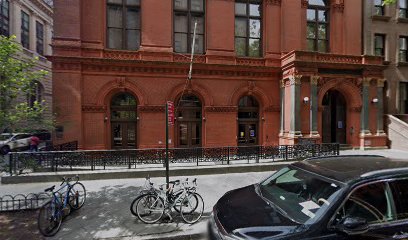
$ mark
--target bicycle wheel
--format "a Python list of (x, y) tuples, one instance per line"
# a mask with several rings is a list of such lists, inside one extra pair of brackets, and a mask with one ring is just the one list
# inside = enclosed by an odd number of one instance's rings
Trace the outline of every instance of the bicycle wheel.
[(62, 214), (59, 209), (60, 209), (60, 206), (51, 201), (49, 201), (41, 207), (39, 212), (38, 219), (38, 228), (41, 234), (48, 237), (53, 236), (59, 231), (61, 225), (62, 219)]
[(70, 197), (69, 204), (71, 208), (75, 210), (79, 209), (84, 205), (86, 198), (86, 190), (83, 184), (79, 182), (77, 182), (71, 186), (69, 191)]
[(144, 196), (144, 194), (140, 194), (142, 195), (137, 196), (132, 202), (130, 206), (130, 210), (132, 214), (132, 215), (137, 216), (137, 203), (140, 198)]
[(186, 223), (192, 224), (198, 221), (201, 217), (203, 213), (204, 209), (204, 202), (201, 196), (197, 193), (191, 193), (187, 195), (186, 195), (182, 202), (180, 209), (181, 216)]
[(149, 194), (145, 194), (140, 197), (136, 204), (136, 212), (138, 217), (142, 222), (147, 223), (154, 223), (160, 220), (162, 216), (164, 213), (164, 209), (165, 207), (163, 199), (158, 196), (159, 195)]

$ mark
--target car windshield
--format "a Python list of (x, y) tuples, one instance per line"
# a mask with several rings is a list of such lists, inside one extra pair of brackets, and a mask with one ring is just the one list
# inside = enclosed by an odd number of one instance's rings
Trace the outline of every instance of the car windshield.
[(279, 209), (292, 220), (301, 224), (310, 224), (318, 220), (327, 210), (341, 190), (341, 186), (324, 178), (302, 170), (290, 167), (285, 167), (267, 179), (260, 183), (259, 187), (263, 196), (272, 202)]
[(8, 134), (0, 134), (0, 141), (4, 141), (9, 139), (14, 135)]

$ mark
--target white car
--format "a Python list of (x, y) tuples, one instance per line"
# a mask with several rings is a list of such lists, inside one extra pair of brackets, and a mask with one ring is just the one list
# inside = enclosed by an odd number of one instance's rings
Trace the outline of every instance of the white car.
[(31, 138), (31, 134), (23, 133), (2, 133), (4, 134), (0, 134), (0, 154), (4, 154), (4, 155), (10, 152), (11, 151), (21, 150), (25, 150), (29, 149)]

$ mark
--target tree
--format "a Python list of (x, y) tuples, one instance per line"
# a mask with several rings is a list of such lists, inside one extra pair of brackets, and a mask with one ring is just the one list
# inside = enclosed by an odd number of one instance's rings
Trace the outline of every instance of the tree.
[(43, 118), (43, 113), (46, 107), (45, 101), (40, 102), (34, 101), (31, 105), (25, 101), (26, 97), (35, 94), (36, 82), (44, 77), (49, 72), (42, 70), (37, 71), (33, 69), (39, 58), (32, 58), (24, 57), (20, 45), (14, 41), (15, 36), (8, 37), (0, 36), (0, 133), (6, 131), (26, 131), (28, 132), (41, 129), (50, 129), (53, 125), (52, 120)]
[(384, 5), (388, 5), (391, 4), (396, 3), (396, 0), (384, 0), (383, 3)]

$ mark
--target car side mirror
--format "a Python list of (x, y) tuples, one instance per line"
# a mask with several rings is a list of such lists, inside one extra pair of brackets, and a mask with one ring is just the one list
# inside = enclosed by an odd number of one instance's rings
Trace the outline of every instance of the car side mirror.
[(347, 217), (337, 225), (336, 228), (337, 229), (342, 232), (346, 233), (348, 235), (356, 235), (366, 233), (368, 230), (368, 224), (366, 219), (358, 217)]

